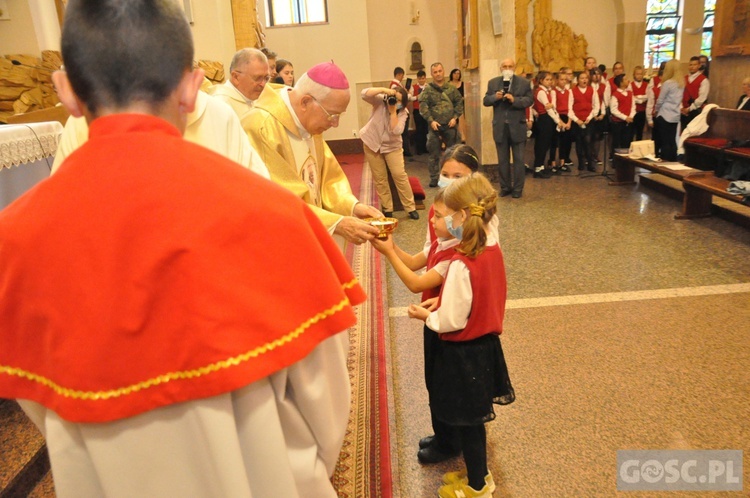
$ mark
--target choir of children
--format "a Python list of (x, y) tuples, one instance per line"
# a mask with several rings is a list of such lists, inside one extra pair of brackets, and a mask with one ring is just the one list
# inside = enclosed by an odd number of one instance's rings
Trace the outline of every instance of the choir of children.
[[(612, 66), (612, 75), (609, 79), (593, 58), (587, 58), (586, 70), (574, 76), (570, 67), (561, 67), (558, 73), (540, 71), (533, 80), (534, 104), (527, 110), (527, 121), (534, 128), (534, 167), (529, 169), (535, 178), (549, 179), (553, 174), (568, 173), (573, 165), (570, 154), (574, 141), (578, 160), (578, 170), (596, 171), (596, 165), (603, 162), (599, 159), (602, 138), (607, 134), (611, 136), (609, 151), (610, 158), (615, 149), (628, 149), (632, 140), (643, 140), (646, 124), (655, 143), (655, 155), (660, 158), (663, 134), (658, 132), (657, 105), (661, 90), (665, 62), (661, 63), (658, 73), (647, 80), (643, 66), (635, 66), (630, 80), (621, 61)], [(704, 104), (708, 78), (691, 58), (690, 75), (685, 77), (682, 114), (689, 117)]]

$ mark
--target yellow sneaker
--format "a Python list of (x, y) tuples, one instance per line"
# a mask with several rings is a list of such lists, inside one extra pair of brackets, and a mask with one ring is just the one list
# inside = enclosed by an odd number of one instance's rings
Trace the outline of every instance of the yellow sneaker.
[(441, 498), (492, 498), (492, 492), (487, 484), (479, 491), (475, 490), (466, 483), (462, 482), (456, 482), (458, 483), (447, 484), (439, 488), (438, 495)]
[(459, 482), (467, 483), (467, 474), (466, 470), (462, 470), (458, 471), (450, 472), (444, 474), (442, 479), (444, 484), (451, 484)]
[[(443, 483), (447, 485), (452, 484), (460, 483), (468, 485), (468, 481), (467, 474), (465, 470), (461, 470), (459, 471), (449, 472), (443, 475)], [(488, 488), (490, 493), (494, 493), (496, 488), (493, 477), (489, 470), (485, 479), (485, 483)]]

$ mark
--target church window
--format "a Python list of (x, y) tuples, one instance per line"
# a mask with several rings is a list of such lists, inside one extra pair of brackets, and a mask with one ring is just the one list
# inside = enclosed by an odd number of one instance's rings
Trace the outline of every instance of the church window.
[(266, 22), (267, 26), (281, 26), (298, 25), (328, 22), (327, 7), (327, 0), (266, 0)]
[(704, 9), (704, 17), (701, 46), (701, 54), (711, 58), (711, 48), (713, 31), (715, 12), (716, 4), (716, 0), (705, 0)]
[(646, 31), (644, 58), (644, 67), (657, 68), (663, 62), (676, 58), (677, 28), (680, 20), (679, 11), (679, 0), (647, 0)]

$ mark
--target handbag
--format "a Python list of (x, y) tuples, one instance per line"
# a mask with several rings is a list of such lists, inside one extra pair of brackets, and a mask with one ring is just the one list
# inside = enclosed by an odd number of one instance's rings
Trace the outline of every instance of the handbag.
[(641, 140), (639, 141), (635, 141), (631, 143), (629, 151), (628, 156), (633, 159), (639, 159), (643, 158), (647, 156), (654, 157), (655, 153), (655, 148), (653, 140)]

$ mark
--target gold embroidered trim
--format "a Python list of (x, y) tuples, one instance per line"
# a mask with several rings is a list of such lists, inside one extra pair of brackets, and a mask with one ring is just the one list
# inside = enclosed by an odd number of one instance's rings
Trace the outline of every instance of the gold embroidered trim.
[[(312, 325), (324, 319), (337, 313), (350, 303), (348, 298), (345, 298), (337, 304), (315, 315), (284, 336), (240, 355), (223, 360), (195, 369), (166, 373), (126, 387), (104, 391), (83, 391), (70, 389), (62, 386), (47, 378), (22, 369), (8, 366), (0, 365), (0, 373), (23, 378), (44, 385), (58, 394), (68, 398), (87, 400), (105, 400), (127, 395), (165, 383), (175, 380), (196, 378), (241, 364), (284, 345), (298, 338)], [(355, 279), (341, 286), (345, 289), (351, 289), (359, 282)]]

